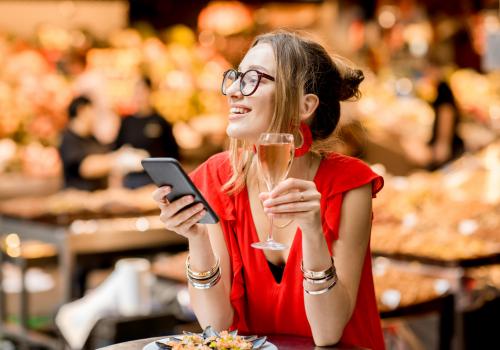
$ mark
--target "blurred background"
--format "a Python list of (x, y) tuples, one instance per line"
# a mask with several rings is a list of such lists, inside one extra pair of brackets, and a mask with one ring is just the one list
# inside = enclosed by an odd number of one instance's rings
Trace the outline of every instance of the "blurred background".
[[(280, 28), (303, 31), (323, 44), (329, 52), (343, 55), (365, 71), (361, 100), (343, 103), (341, 120), (337, 133), (337, 152), (363, 159), (385, 178), (386, 186), (374, 202), (374, 223), (371, 242), (377, 295), (387, 349), (460, 349), (499, 348), (500, 294), (500, 1), (496, 0), (416, 1), (412, 0), (208, 1), (112, 0), (92, 1), (0, 0), (0, 232), (2, 236), (0, 259), (0, 349), (28, 349), (95, 348), (118, 342), (199, 329), (186, 296), (184, 270), (186, 241), (162, 228), (151, 194), (155, 187), (141, 171), (140, 160), (146, 156), (176, 156), (188, 171), (228, 145), (225, 131), (228, 108), (220, 90), (223, 71), (238, 64), (256, 34)], [(130, 296), (100, 307), (90, 296), (104, 301), (111, 289), (102, 283), (119, 270), (114, 264), (120, 260), (130, 264), (131, 277), (125, 283)], [(137, 261), (147, 262), (147, 272), (137, 268)], [(92, 305), (92, 317), (79, 317)], [(72, 300), (86, 301), (80, 309)]]

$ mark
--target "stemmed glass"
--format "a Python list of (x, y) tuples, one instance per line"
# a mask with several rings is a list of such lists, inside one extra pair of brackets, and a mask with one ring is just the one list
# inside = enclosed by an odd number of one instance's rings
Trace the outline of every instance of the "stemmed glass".
[[(294, 148), (294, 138), (292, 134), (282, 133), (262, 133), (257, 144), (258, 165), (260, 176), (262, 176), (269, 192), (273, 190), (277, 184), (285, 179), (289, 171), (293, 160)], [(270, 226), (268, 236), (266, 241), (252, 243), (251, 246), (258, 249), (283, 250), (287, 248), (287, 245), (278, 242), (273, 239), (273, 216), (269, 215)]]

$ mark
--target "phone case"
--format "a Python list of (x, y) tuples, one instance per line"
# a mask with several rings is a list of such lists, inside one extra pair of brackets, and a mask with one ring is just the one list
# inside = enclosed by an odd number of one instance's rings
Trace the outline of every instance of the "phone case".
[(167, 185), (172, 187), (172, 191), (167, 196), (168, 201), (173, 201), (186, 195), (194, 195), (194, 202), (192, 205), (202, 202), (207, 213), (198, 223), (211, 224), (219, 223), (219, 218), (185, 172), (177, 160), (173, 158), (146, 158), (141, 161), (143, 167), (156, 185), (160, 187)]

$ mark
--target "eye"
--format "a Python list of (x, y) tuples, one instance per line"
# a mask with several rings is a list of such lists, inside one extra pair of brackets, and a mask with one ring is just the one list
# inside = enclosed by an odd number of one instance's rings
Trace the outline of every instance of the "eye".
[(245, 74), (245, 79), (244, 77), (245, 82), (249, 84), (253, 84), (257, 83), (258, 79), (258, 75), (257, 73), (253, 71), (249, 71), (249, 72)]

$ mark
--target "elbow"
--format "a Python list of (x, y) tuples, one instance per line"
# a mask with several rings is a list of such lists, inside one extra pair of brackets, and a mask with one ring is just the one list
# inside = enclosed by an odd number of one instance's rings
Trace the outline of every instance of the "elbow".
[(328, 346), (332, 346), (340, 342), (343, 333), (339, 333), (333, 332), (328, 334), (314, 335), (313, 333), (313, 339), (315, 346), (322, 347)]
[(229, 316), (219, 317), (201, 320), (203, 319), (199, 318), (198, 319), (200, 324), (203, 329), (204, 329), (209, 326), (210, 326), (218, 332), (225, 330), (229, 330), (229, 329), (232, 324), (233, 315), (231, 314), (229, 318)]
[(221, 310), (218, 312), (213, 312), (216, 310), (205, 310), (201, 312), (199, 309), (197, 313), (195, 309), (195, 311), (198, 321), (203, 329), (210, 326), (214, 329), (219, 332), (224, 330), (228, 330), (232, 324), (233, 319), (234, 315), (234, 312), (232, 308), (228, 308), (227, 310)]
[(328, 346), (332, 346), (340, 342), (343, 335), (345, 326), (347, 322), (340, 322), (338, 323), (334, 323), (326, 325), (316, 328), (312, 328), (312, 332), (313, 340), (315, 345), (321, 347)]

